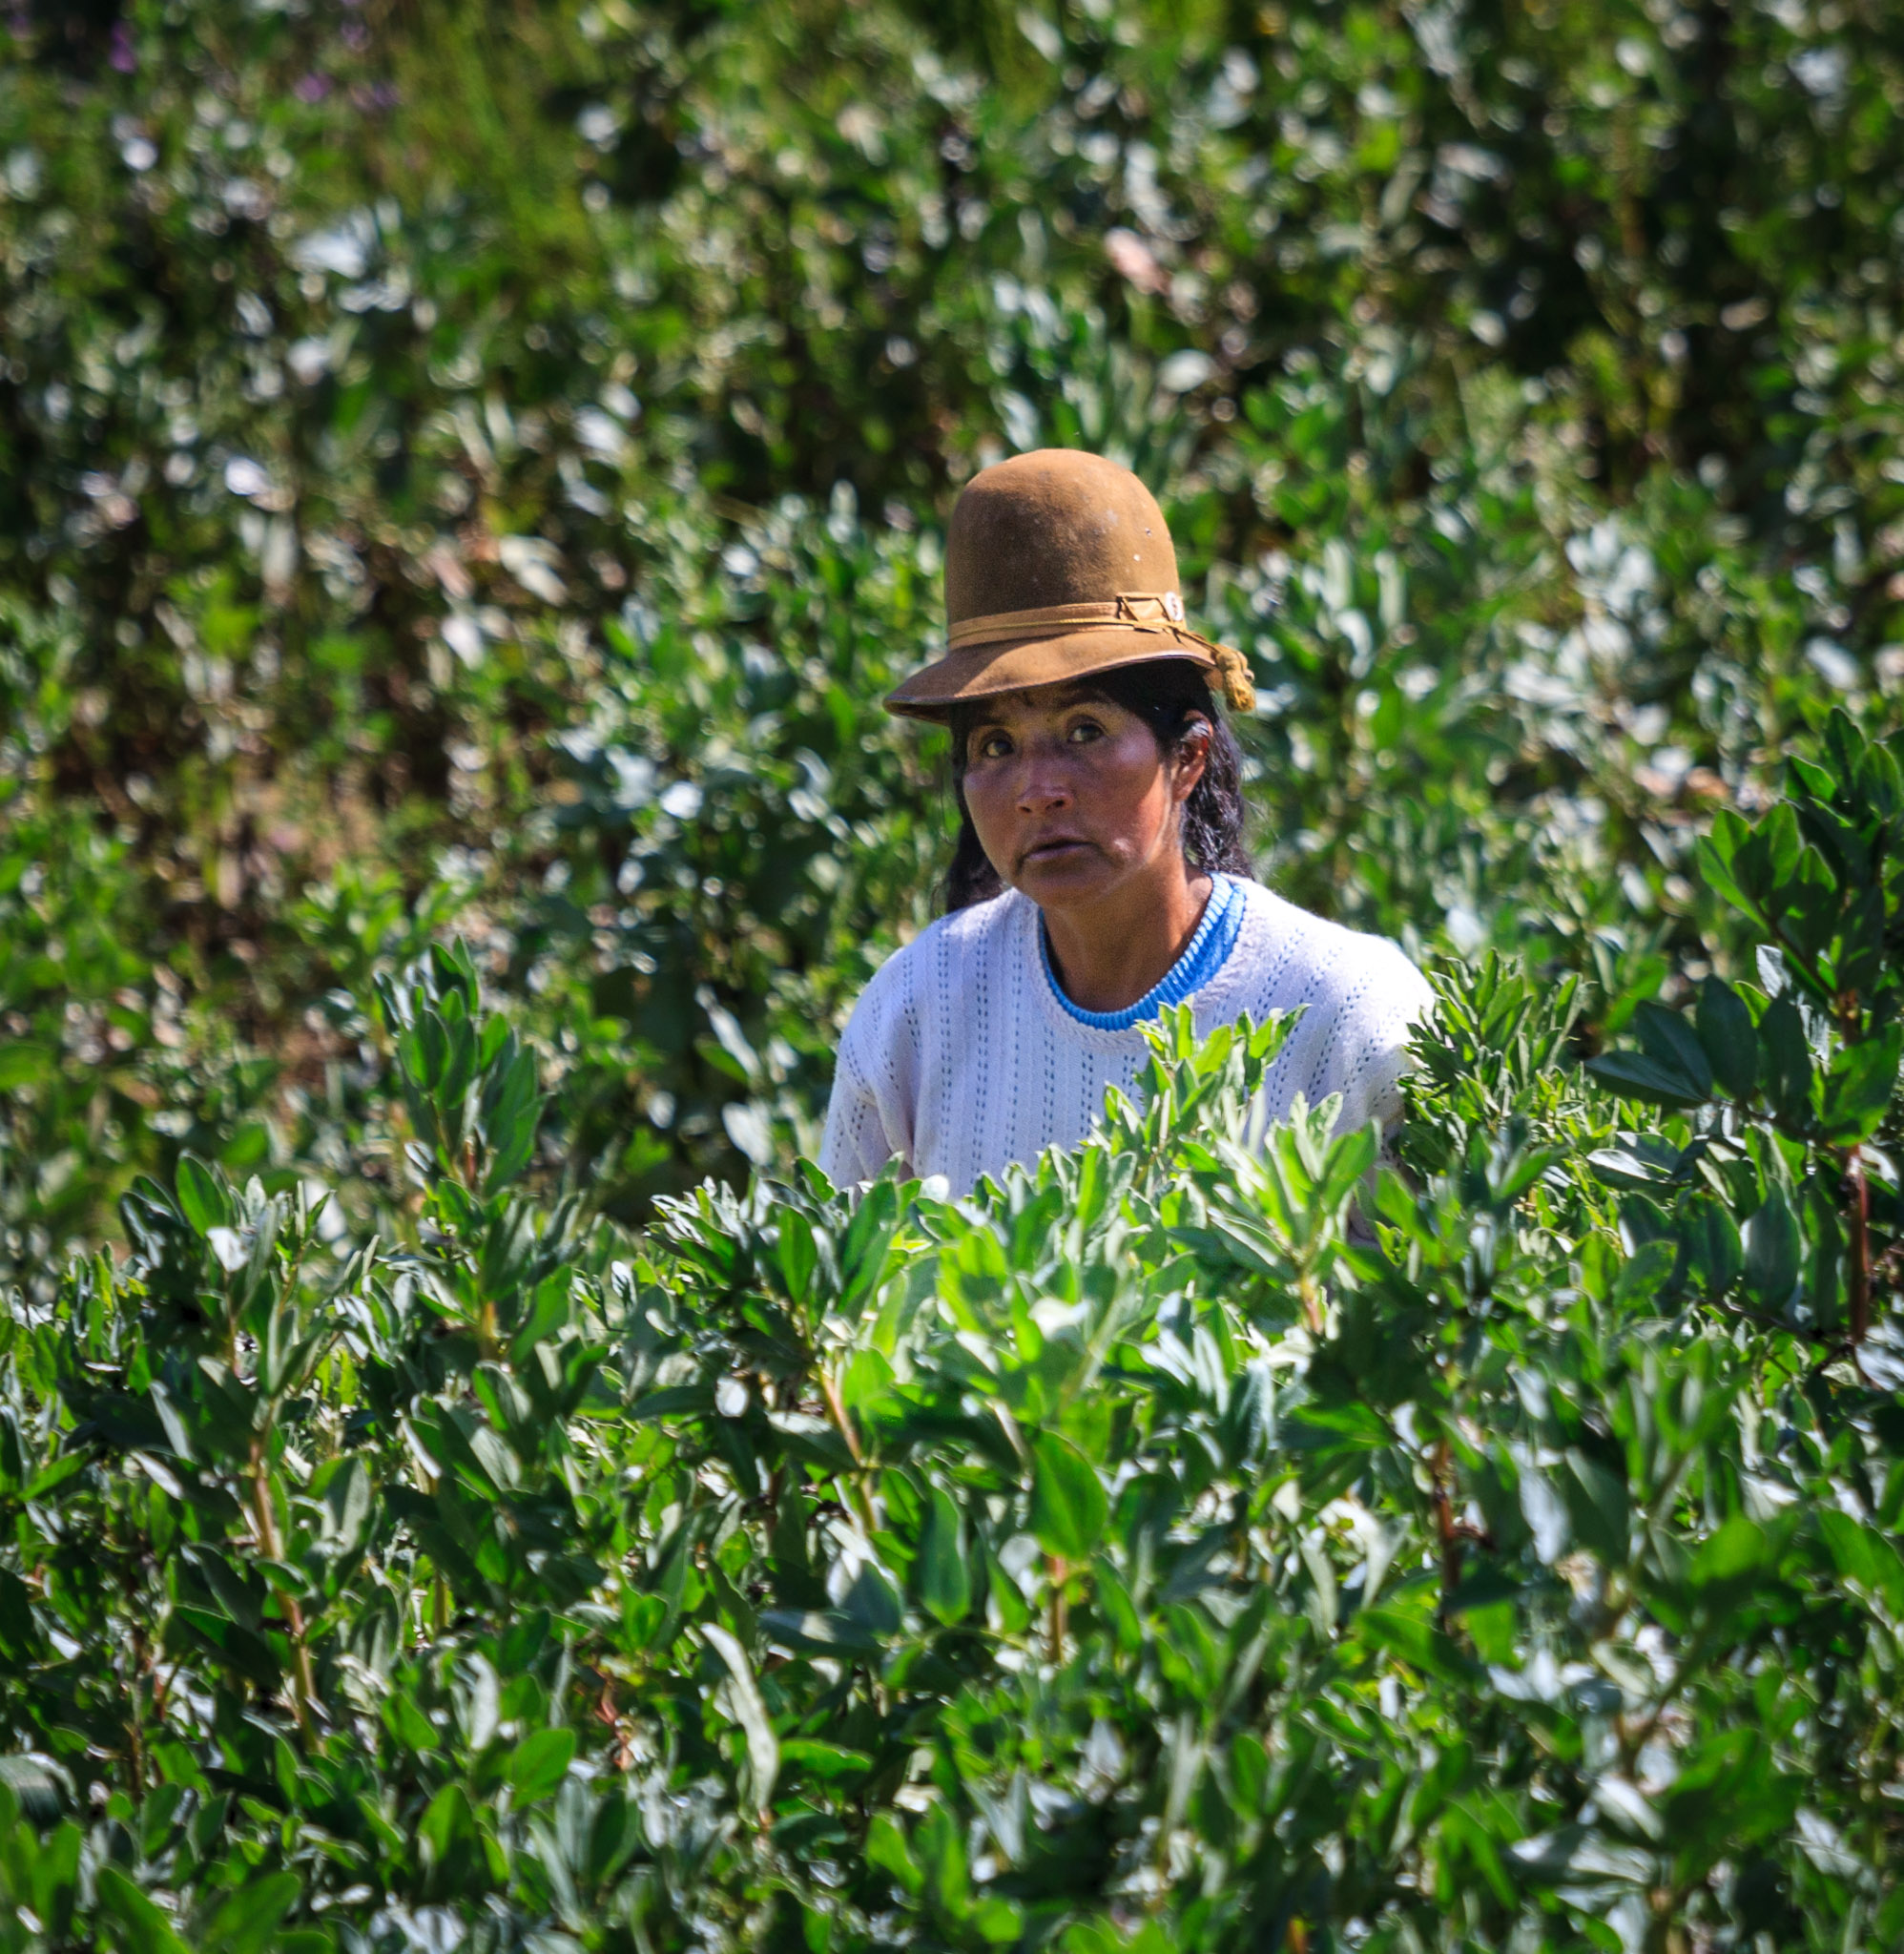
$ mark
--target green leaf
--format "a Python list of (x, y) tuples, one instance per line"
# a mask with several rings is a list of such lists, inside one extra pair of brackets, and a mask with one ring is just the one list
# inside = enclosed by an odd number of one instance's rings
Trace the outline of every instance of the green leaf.
[(1749, 870), (1751, 890), (1767, 908), (1776, 907), (1783, 899), (1789, 899), (1792, 883), (1799, 873), (1805, 844), (1791, 803), (1780, 800), (1766, 814), (1737, 856), (1739, 863)]
[(1677, 1263), (1677, 1247), (1671, 1240), (1664, 1238), (1642, 1242), (1621, 1269), (1611, 1299), (1625, 1311), (1639, 1313), (1656, 1308), (1661, 1292), (1666, 1289)]
[(1799, 1223), (1783, 1191), (1774, 1186), (1757, 1212), (1747, 1220), (1744, 1230), (1744, 1286), (1758, 1305), (1769, 1311), (1784, 1311), (1792, 1301), (1802, 1267), (1804, 1244)]
[(17, 1575), (8, 1569), (0, 1569), (0, 1654), (12, 1664), (23, 1667), (41, 1653), (43, 1639), (32, 1611), (30, 1591)]
[(507, 1775), (519, 1801), (528, 1803), (548, 1796), (562, 1782), (576, 1754), (577, 1740), (573, 1731), (566, 1728), (552, 1728), (536, 1731), (517, 1743), (509, 1755)]
[(484, 1130), (490, 1155), (483, 1185), (486, 1195), (493, 1195), (518, 1178), (533, 1152), (543, 1106), (533, 1053), (514, 1048), (509, 1040), (498, 1069), (485, 1089)]
[(898, 1189), (890, 1179), (875, 1180), (859, 1199), (839, 1247), (840, 1288), (838, 1308), (849, 1320), (856, 1319), (883, 1273), (888, 1250), (899, 1229)]
[[(1656, 1863), (1653, 1854), (1592, 1829), (1570, 1824), (1556, 1831), (1517, 1841), (1508, 1847), (1508, 1858), (1523, 1879), (1542, 1888), (1593, 1880), (1611, 1880), (1638, 1887), (1652, 1875)], [(1617, 1949), (1622, 1944), (1610, 1936), (1601, 1944)]]
[(72, 1800), (72, 1784), (64, 1768), (33, 1756), (0, 1756), (0, 1782), (31, 1820), (43, 1826), (52, 1823)]
[(54, 1077), (56, 1070), (56, 1056), (47, 1048), (33, 1042), (0, 1042), (0, 1091), (19, 1091)]
[[(66, 1940), (78, 1897), (78, 1869), (84, 1836), (78, 1823), (68, 1821), (40, 1836), (32, 1864), (31, 1888), (31, 1905), (51, 1942), (58, 1945)], [(4, 1847), (5, 1817), (0, 1813), (0, 1847)], [(34, 1814), (35, 1821), (43, 1825), (51, 1822), (47, 1814)]]
[(1143, 1645), (1143, 1627), (1127, 1586), (1106, 1556), (1100, 1556), (1093, 1567), (1093, 1582), (1098, 1602), (1121, 1651), (1128, 1656), (1135, 1654)]
[(62, 1455), (37, 1474), (25, 1490), (25, 1498), (31, 1501), (43, 1499), (67, 1482), (83, 1472), (92, 1462), (87, 1452), (75, 1449)]
[(1626, 1098), (1680, 1110), (1702, 1105), (1709, 1095), (1709, 1082), (1704, 1086), (1674, 1065), (1666, 1064), (1646, 1053), (1617, 1051), (1586, 1060), (1585, 1070), (1604, 1087)]
[(1904, 1019), (1872, 1037), (1835, 1052), (1822, 1085), (1819, 1109), (1821, 1136), (1832, 1145), (1850, 1145), (1871, 1138), (1883, 1122), (1896, 1091), (1900, 1055), (1904, 1055)]
[(760, 1626), (772, 1638), (794, 1650), (825, 1655), (853, 1657), (878, 1654), (883, 1648), (883, 1638), (867, 1625), (839, 1611), (809, 1611), (772, 1609), (760, 1612)]
[(396, 1740), (420, 1757), (430, 1756), (438, 1747), (441, 1740), (436, 1726), (407, 1692), (398, 1691), (386, 1697), (382, 1707), (382, 1718), (385, 1727)]
[(249, 1879), (219, 1906), (197, 1938), (203, 1954), (260, 1954), (297, 1901), (302, 1884), (292, 1873), (280, 1872)]
[(1761, 1018), (1758, 1029), (1760, 1052), (1760, 1077), (1767, 1096), (1776, 1113), (1788, 1124), (1806, 1131), (1811, 1127), (1812, 1062), (1801, 1012), (1789, 994), (1775, 998)]
[(1031, 1619), (1031, 1609), (1018, 1584), (1006, 1570), (995, 1552), (988, 1548), (985, 1551), (986, 1585), (989, 1608), (996, 1609), (1000, 1626), (1006, 1636), (1014, 1638), (1024, 1633)]
[(896, 1820), (882, 1813), (875, 1817), (868, 1830), (865, 1855), (869, 1866), (886, 1873), (909, 1895), (917, 1896), (924, 1885), (924, 1873), (914, 1859), (904, 1833)]
[(730, 1673), (729, 1696), (746, 1739), (750, 1798), (761, 1813), (768, 1811), (779, 1767), (778, 1742), (743, 1646), (730, 1631), (717, 1623), (702, 1623), (701, 1632), (725, 1663)]
[(812, 1739), (788, 1738), (781, 1740), (779, 1747), (782, 1765), (829, 1783), (851, 1783), (863, 1778), (871, 1771), (872, 1759), (864, 1753)]
[(346, 1561), (355, 1556), (362, 1545), (372, 1513), (373, 1485), (371, 1474), (361, 1458), (348, 1458), (336, 1466), (322, 1485), (326, 1547), (336, 1560)]
[(1715, 1072), (1700, 1036), (1685, 1017), (1649, 1000), (1638, 1004), (1631, 1022), (1645, 1053), (1664, 1068), (1677, 1071), (1687, 1084), (1696, 1103), (1711, 1097)]
[(141, 1856), (148, 1860), (155, 1859), (162, 1853), (171, 1838), (179, 1808), (187, 1796), (184, 1786), (174, 1783), (159, 1783), (148, 1791), (138, 1813), (137, 1836)]
[(1714, 1300), (1724, 1297), (1737, 1280), (1743, 1268), (1744, 1255), (1739, 1230), (1728, 1208), (1713, 1195), (1699, 1194), (1685, 1199), (1677, 1218), (1677, 1229), (1685, 1256), (1686, 1278), (1697, 1294)]
[(427, 1807), (417, 1830), (425, 1868), (447, 1868), (459, 1862), (475, 1846), (475, 1819), (466, 1795), (461, 1786), (451, 1783), (439, 1790)]
[(1751, 838), (1751, 830), (1746, 821), (1731, 809), (1722, 809), (1715, 817), (1710, 833), (1699, 842), (1695, 855), (1701, 877), (1722, 899), (1755, 922), (1762, 920), (1758, 904), (1740, 879), (1741, 857)]
[(1733, 1606), (1752, 1587), (1770, 1558), (1770, 1542), (1763, 1528), (1744, 1514), (1733, 1514), (1702, 1544), (1693, 1558), (1687, 1574), (1692, 1587), (1701, 1592), (1707, 1606), (1715, 1611)]
[(926, 1889), (941, 1911), (955, 1920), (964, 1917), (969, 1902), (969, 1863), (960, 1827), (942, 1803), (935, 1803), (925, 1813), (917, 1827), (912, 1843), (918, 1860), (924, 1871)]
[(1557, 1483), (1567, 1507), (1575, 1537), (1611, 1569), (1625, 1566), (1628, 1554), (1630, 1516), (1629, 1497), (1622, 1480), (1601, 1464), (1577, 1448), (1567, 1449)]
[(966, 1556), (964, 1531), (959, 1510), (948, 1493), (936, 1485), (929, 1490), (917, 1569), (921, 1603), (935, 1619), (949, 1627), (963, 1619), (970, 1609), (972, 1587)]
[(819, 1252), (813, 1225), (799, 1210), (789, 1208), (780, 1215), (776, 1257), (790, 1299), (797, 1304), (808, 1304), (814, 1278), (819, 1263)]
[(167, 1915), (116, 1866), (109, 1863), (99, 1868), (96, 1887), (99, 1902), (114, 1922), (120, 1944), (132, 1954), (190, 1954), (185, 1943), (176, 1935)]
[(1749, 1008), (1740, 994), (1717, 976), (1707, 978), (1701, 990), (1694, 1017), (1697, 1035), (1712, 1074), (1730, 1098), (1742, 1104), (1750, 1100), (1758, 1085), (1758, 1034)]
[(1904, 1559), (1892, 1540), (1879, 1529), (1866, 1525), (1841, 1510), (1826, 1507), (1816, 1517), (1840, 1577), (1882, 1597), (1894, 1617), (1904, 1617)]
[(1622, 1135), (1617, 1145), (1589, 1154), (1588, 1162), (1602, 1180), (1614, 1187), (1665, 1188), (1684, 1178), (1686, 1155), (1673, 1143), (1654, 1135)]
[(1039, 1432), (1031, 1438), (1033, 1476), (1029, 1528), (1046, 1551), (1073, 1566), (1087, 1559), (1102, 1534), (1107, 1516), (1107, 1499), (1096, 1470), (1076, 1447), (1056, 1433)]
[(231, 1203), (215, 1170), (188, 1152), (180, 1155), (176, 1172), (176, 1191), (179, 1212), (199, 1237), (207, 1237), (214, 1226), (228, 1226), (232, 1219)]
[(1846, 1237), (1835, 1191), (1814, 1175), (1802, 1192), (1802, 1225), (1807, 1247), (1803, 1276), (1805, 1295), (1816, 1330), (1829, 1335), (1841, 1320), (1845, 1300)]
[(1387, 1651), (1427, 1676), (1443, 1682), (1465, 1682), (1472, 1677), (1475, 1666), (1453, 1640), (1423, 1616), (1401, 1605), (1385, 1604), (1360, 1610), (1353, 1618), (1353, 1632), (1361, 1640)]

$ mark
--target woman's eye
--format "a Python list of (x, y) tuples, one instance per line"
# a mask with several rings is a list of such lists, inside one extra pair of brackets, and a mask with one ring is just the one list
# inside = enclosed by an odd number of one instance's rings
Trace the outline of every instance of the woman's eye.
[(976, 757), (983, 759), (995, 759), (1004, 757), (1009, 751), (1009, 738), (1002, 733), (996, 732), (981, 736), (976, 744)]
[(1103, 737), (1102, 729), (1096, 722), (1089, 720), (1082, 720), (1073, 724), (1066, 736), (1068, 740), (1073, 743), (1085, 743)]

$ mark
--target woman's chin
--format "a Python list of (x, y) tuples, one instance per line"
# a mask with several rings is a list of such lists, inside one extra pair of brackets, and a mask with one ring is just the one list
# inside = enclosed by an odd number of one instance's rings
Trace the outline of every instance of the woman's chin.
[(1095, 848), (1080, 845), (1039, 854), (1021, 863), (1013, 885), (1041, 907), (1066, 908), (1089, 904), (1107, 894), (1119, 879), (1116, 870)]

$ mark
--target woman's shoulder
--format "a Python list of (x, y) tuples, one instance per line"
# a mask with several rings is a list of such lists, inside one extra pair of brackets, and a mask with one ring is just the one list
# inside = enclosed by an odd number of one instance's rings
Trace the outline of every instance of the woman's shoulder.
[(1008, 889), (999, 896), (941, 917), (891, 954), (867, 982), (854, 1008), (848, 1034), (913, 1014), (922, 996), (950, 984), (960, 987), (977, 973), (974, 968), (997, 953), (1015, 928), (1022, 926), (1029, 904), (1023, 895)]
[(1305, 1002), (1343, 1008), (1361, 1003), (1413, 1016), (1429, 1003), (1433, 994), (1420, 971), (1393, 939), (1356, 929), (1297, 906), (1255, 881), (1238, 881), (1247, 904), (1238, 960), (1265, 992), (1265, 1007)]
[(875, 987), (902, 985), (945, 959), (962, 960), (983, 954), (1003, 941), (1033, 906), (1018, 891), (1007, 889), (1001, 894), (940, 917), (888, 957), (867, 985), (869, 993)]

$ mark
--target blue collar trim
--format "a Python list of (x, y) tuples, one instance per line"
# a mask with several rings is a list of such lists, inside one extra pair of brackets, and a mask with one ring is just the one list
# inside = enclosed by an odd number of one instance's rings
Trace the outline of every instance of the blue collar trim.
[(1180, 1004), (1207, 985), (1225, 965), (1239, 937), (1247, 904), (1236, 880), (1218, 873), (1212, 876), (1212, 891), (1196, 929), (1181, 956), (1156, 986), (1132, 1005), (1115, 1012), (1096, 1012), (1083, 1008), (1066, 996), (1052, 967), (1046, 933), (1041, 917), (1038, 932), (1041, 964), (1053, 995), (1066, 1013), (1077, 1022), (1100, 1030), (1121, 1031), (1158, 1014), (1164, 1007)]

